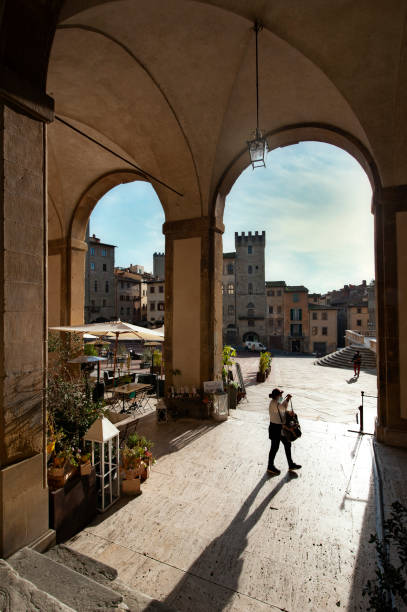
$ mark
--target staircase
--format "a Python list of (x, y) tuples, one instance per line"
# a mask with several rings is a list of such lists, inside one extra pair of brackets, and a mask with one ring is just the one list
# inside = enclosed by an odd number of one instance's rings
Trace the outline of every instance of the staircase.
[(84, 612), (124, 610), (130, 612), (172, 612), (170, 608), (164, 604), (132, 589), (119, 580), (115, 569), (81, 554), (66, 546), (61, 544), (42, 554), (30, 548), (23, 548), (5, 561), (0, 559), (0, 609), (9, 612), (20, 610), (48, 612)]
[(361, 347), (357, 345), (351, 345), (335, 352), (327, 355), (319, 359), (314, 362), (318, 365), (326, 367), (332, 367), (348, 369), (353, 369), (353, 365), (352, 358), (357, 350), (359, 350), (361, 357), (361, 370), (372, 373), (376, 373), (376, 353), (367, 348)]

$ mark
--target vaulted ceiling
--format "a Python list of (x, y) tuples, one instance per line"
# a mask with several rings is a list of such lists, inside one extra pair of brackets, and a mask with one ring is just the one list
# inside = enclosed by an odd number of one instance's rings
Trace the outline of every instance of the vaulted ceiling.
[[(212, 214), (216, 193), (226, 194), (241, 170), (250, 162), (244, 146), (256, 125), (254, 19), (260, 20), (265, 27), (259, 35), (260, 127), (270, 135), (271, 146), (282, 146), (306, 138), (322, 139), (361, 153), (360, 160), (370, 158), (377, 168), (382, 185), (407, 183), (406, 126), (406, 46), (404, 30), (407, 6), (404, 1), (389, 0), (384, 7), (381, 0), (312, 0), (270, 1), (216, 0), (199, 2), (190, 0), (133, 0), (99, 1), (74, 0), (65, 2), (54, 41), (48, 72), (47, 92), (55, 99), (55, 114), (182, 193), (183, 197), (154, 182), (168, 221)], [(110, 173), (129, 170), (129, 166), (57, 120), (48, 128), (49, 154), (50, 231), (53, 238), (68, 233), (73, 214), (92, 185)]]

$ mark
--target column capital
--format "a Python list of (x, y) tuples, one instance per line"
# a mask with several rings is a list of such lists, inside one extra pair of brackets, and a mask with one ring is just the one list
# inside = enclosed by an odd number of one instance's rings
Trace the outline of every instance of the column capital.
[(35, 88), (15, 73), (4, 66), (0, 66), (0, 100), (4, 103), (25, 114), (34, 119), (42, 122), (49, 123), (54, 120), (54, 101), (51, 97)]
[(174, 238), (186, 238), (202, 236), (211, 231), (218, 233), (223, 234), (224, 230), (224, 224), (215, 218), (206, 216), (200, 217), (165, 222), (163, 225), (163, 231), (164, 235)]
[(56, 239), (48, 241), (48, 255), (54, 255), (59, 254), (69, 249), (73, 250), (82, 251), (88, 251), (88, 246), (86, 242), (73, 238), (67, 239)]
[(372, 201), (372, 207), (374, 213), (376, 208), (377, 207), (383, 207), (390, 212), (407, 211), (407, 185), (398, 185), (396, 186), (392, 186), (376, 189), (373, 194)]

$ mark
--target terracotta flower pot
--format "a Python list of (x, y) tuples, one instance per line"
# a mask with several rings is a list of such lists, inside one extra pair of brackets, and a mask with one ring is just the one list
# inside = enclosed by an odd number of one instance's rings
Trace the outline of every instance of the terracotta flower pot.
[(140, 486), (141, 480), (140, 476), (135, 477), (137, 478), (123, 480), (121, 483), (122, 494), (127, 495), (137, 495), (141, 494), (141, 491)]

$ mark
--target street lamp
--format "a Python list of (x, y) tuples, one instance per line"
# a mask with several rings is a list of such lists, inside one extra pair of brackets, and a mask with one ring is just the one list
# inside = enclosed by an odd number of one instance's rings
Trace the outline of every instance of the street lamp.
[(266, 139), (259, 128), (259, 95), (258, 72), (258, 33), (264, 28), (260, 23), (256, 21), (253, 28), (255, 33), (256, 63), (256, 129), (251, 140), (247, 141), (252, 167), (253, 169), (257, 167), (265, 167), (265, 158), (268, 148)]

